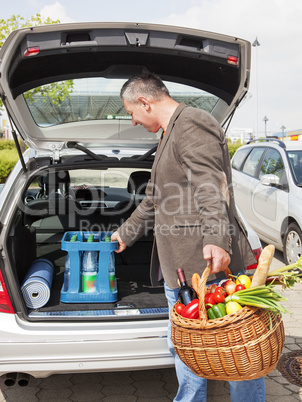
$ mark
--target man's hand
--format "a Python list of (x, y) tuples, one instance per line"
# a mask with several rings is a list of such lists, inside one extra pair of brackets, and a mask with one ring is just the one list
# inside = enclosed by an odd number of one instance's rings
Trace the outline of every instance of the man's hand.
[(215, 274), (221, 271), (224, 271), (228, 266), (230, 262), (230, 256), (228, 252), (221, 248), (217, 246), (213, 245), (206, 245), (203, 249), (203, 255), (205, 260), (210, 261), (211, 259), (212, 267), (211, 274)]
[(114, 241), (118, 241), (119, 245), (118, 249), (116, 250), (114, 251), (118, 253), (119, 253), (125, 250), (127, 246), (126, 245), (122, 240), (119, 235), (117, 231), (116, 231), (111, 235), (111, 239), (112, 243)]

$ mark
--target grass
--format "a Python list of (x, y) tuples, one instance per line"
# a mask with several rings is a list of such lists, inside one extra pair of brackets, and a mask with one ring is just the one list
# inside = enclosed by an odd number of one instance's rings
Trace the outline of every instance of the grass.
[(1, 149), (0, 147), (0, 183), (5, 183), (6, 179), (18, 160), (18, 154), (16, 149)]

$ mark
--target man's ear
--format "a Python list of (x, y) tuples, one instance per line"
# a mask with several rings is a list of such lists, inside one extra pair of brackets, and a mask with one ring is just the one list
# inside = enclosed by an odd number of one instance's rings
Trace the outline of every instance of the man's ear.
[(142, 96), (141, 95), (138, 99), (138, 101), (144, 109), (148, 111), (149, 109), (150, 111), (150, 102), (146, 97)]

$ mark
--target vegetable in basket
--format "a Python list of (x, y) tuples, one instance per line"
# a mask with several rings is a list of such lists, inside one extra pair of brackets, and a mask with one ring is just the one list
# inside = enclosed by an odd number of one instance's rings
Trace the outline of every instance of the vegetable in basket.
[(214, 298), (214, 294), (212, 293), (206, 293), (205, 296), (205, 300), (204, 298), (206, 309), (209, 309), (212, 305), (216, 304), (216, 302)]
[(233, 314), (234, 313), (242, 309), (242, 306), (237, 302), (231, 301), (227, 303), (226, 304), (226, 311), (227, 315)]
[(295, 283), (302, 283), (302, 255), (297, 262), (275, 270), (268, 273), (266, 280), (266, 284), (280, 285), (284, 288), (292, 288)]
[(234, 293), (230, 295), (225, 298), (225, 302), (235, 301), (242, 305), (252, 306), (272, 311), (279, 313), (291, 313), (286, 309), (282, 305), (277, 302), (282, 301), (286, 301), (287, 299), (282, 297), (282, 296), (273, 290), (273, 285), (264, 286), (266, 285), (260, 286), (242, 290)]
[(199, 318), (199, 298), (198, 300), (197, 298), (193, 300), (182, 309), (180, 313), (184, 318), (192, 319), (196, 319)]
[(207, 312), (209, 319), (214, 319), (224, 317), (226, 314), (226, 307), (224, 303), (214, 304), (209, 310), (208, 308)]

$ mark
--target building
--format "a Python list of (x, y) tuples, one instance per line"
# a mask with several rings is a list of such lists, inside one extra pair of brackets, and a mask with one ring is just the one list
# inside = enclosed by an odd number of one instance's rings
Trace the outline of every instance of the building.
[(281, 139), (285, 141), (302, 141), (302, 129), (297, 129), (299, 130), (292, 130), (284, 131), (275, 133), (274, 136), (276, 136)]

